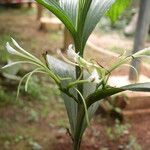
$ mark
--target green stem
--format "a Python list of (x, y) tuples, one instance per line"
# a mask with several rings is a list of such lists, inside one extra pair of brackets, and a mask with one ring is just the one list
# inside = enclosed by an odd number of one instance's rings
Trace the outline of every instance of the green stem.
[[(84, 120), (85, 112), (84, 107), (82, 101), (82, 99), (79, 93), (78, 92), (77, 98), (79, 103), (78, 104), (77, 117), (76, 115), (77, 119), (75, 130), (74, 137), (73, 146), (73, 150), (80, 150), (80, 146), (82, 138), (83, 133), (82, 129), (83, 130), (82, 128)], [(79, 51), (79, 54), (82, 58), (83, 56), (83, 51), (81, 42), (78, 37), (77, 39), (76, 37), (75, 44), (75, 50), (77, 54)], [(80, 80), (83, 80), (83, 74), (81, 68), (78, 66), (77, 65), (75, 69), (76, 75), (76, 79), (78, 79), (81, 75), (82, 73), (82, 78), (81, 76)], [(78, 91), (83, 95), (83, 84), (78, 84), (77, 87)]]
[[(77, 111), (77, 120), (75, 130), (73, 145), (73, 150), (79, 150), (80, 148), (81, 141), (82, 137), (82, 127), (84, 116), (84, 109), (81, 107), (83, 107), (82, 104), (82, 100), (80, 94), (77, 95), (78, 102), (79, 100)], [(75, 43), (75, 47), (76, 53), (79, 52), (79, 54), (82, 58), (83, 55), (81, 51), (81, 45), (79, 41), (77, 40)], [(75, 69), (76, 75), (76, 79), (78, 79), (81, 75), (82, 71), (80, 67), (78, 66), (77, 65)], [(77, 87), (77, 88), (79, 91), (79, 92), (83, 94), (83, 86), (82, 84), (78, 84)], [(83, 75), (82, 74), (81, 80), (83, 79)]]
[[(79, 55), (82, 57), (83, 57), (83, 53), (81, 47), (81, 43), (78, 39), (77, 37), (77, 40), (75, 42), (75, 50), (77, 54), (79, 51)], [(77, 65), (75, 69), (76, 75), (76, 79), (77, 79), (81, 76), (80, 80), (84, 79), (83, 78), (83, 74), (81, 68), (78, 66)], [(82, 95), (83, 93), (83, 85), (82, 84), (78, 84), (77, 87), (78, 91), (79, 90)], [(80, 103), (82, 103), (82, 100), (79, 94), (77, 95), (79, 96), (77, 96)], [(82, 77), (81, 75), (82, 73)]]
[[(77, 80), (80, 76), (82, 71), (80, 67), (78, 66), (76, 66), (76, 78)], [(81, 92), (79, 93), (83, 93), (83, 85), (82, 84), (78, 84), (77, 87), (77, 89)], [(82, 102), (80, 95), (78, 93), (78, 99), (81, 104)], [(81, 81), (83, 79), (83, 75), (82, 74)]]
[(85, 112), (83, 105), (78, 105), (78, 106), (77, 121), (75, 133), (74, 138), (73, 146), (73, 150), (80, 150), (81, 140), (82, 140), (83, 130), (82, 132), (83, 128), (82, 128), (84, 120)]

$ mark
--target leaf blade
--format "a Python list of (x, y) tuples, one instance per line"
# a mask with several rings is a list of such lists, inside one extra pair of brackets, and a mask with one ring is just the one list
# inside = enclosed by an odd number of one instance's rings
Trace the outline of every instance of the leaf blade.
[(97, 24), (100, 20), (101, 18), (106, 12), (109, 8), (115, 1), (116, 0), (93, 0), (92, 2), (85, 21), (85, 26), (84, 26), (82, 38), (83, 38), (83, 43), (85, 44), (89, 36), (94, 29)]
[[(60, 19), (64, 24), (70, 32), (73, 37), (77, 36), (76, 35), (76, 32), (75, 27), (73, 23), (74, 23), (74, 21), (70, 19), (70, 18), (60, 5), (61, 4), (53, 0), (36, 0), (38, 3), (42, 5), (50, 11)], [(64, 3), (67, 1), (63, 1)]]
[(109, 87), (105, 89), (99, 89), (95, 92), (87, 97), (87, 99), (86, 99), (88, 107), (90, 106), (97, 101), (98, 101), (113, 95), (127, 90), (131, 91), (140, 92), (150, 92), (150, 82), (145, 82), (147, 83), (142, 83), (132, 84), (124, 86), (117, 88), (113, 87)]
[(131, 2), (131, 0), (116, 0), (115, 2), (109, 10), (106, 15), (110, 18), (112, 24), (114, 24), (118, 18), (125, 10), (130, 4)]

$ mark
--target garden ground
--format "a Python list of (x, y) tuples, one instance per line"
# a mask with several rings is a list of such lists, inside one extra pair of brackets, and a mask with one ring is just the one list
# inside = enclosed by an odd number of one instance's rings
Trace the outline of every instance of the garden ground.
[[(39, 75), (38, 77), (33, 77), (33, 80), (30, 84), (28, 93), (24, 93), (24, 89), (23, 85), (19, 99), (20, 100), (15, 100), (16, 91), (18, 82), (1, 77), (0, 82), (0, 150), (8, 149), (9, 150), (39, 150), (41, 147), (44, 150), (70, 150), (71, 141), (69, 136), (66, 131), (68, 127), (67, 115), (66, 114), (62, 99), (60, 98), (60, 94), (53, 82), (44, 77)], [(38, 30), (39, 28), (39, 24), (36, 20), (36, 14), (34, 9), (29, 9), (24, 8), (22, 9), (14, 10), (10, 9), (0, 10), (0, 58), (4, 63), (8, 57), (4, 47), (6, 42), (10, 40), (10, 36), (14, 38), (26, 49), (30, 51), (38, 57), (42, 57), (42, 53), (48, 51), (49, 53), (58, 57), (56, 51), (57, 47), (62, 48), (63, 40), (63, 31), (53, 32), (50, 31), (46, 33)], [(121, 130), (116, 133), (112, 133), (111, 131), (115, 132), (116, 130), (114, 122), (110, 119), (101, 117), (99, 114), (93, 119), (91, 127), (88, 128), (83, 141), (82, 150), (114, 150), (121, 149), (140, 150), (139, 144), (143, 150), (148, 150), (150, 146), (150, 115), (134, 116), (129, 118), (125, 118), (124, 124), (118, 126), (117, 130)], [(106, 67), (113, 62), (115, 58), (100, 53), (92, 50), (91, 48), (87, 46), (86, 54), (85, 54), (88, 59), (93, 58), (100, 62), (102, 65)], [(124, 47), (124, 44), (115, 46), (110, 44), (115, 42), (110, 42), (111, 37), (107, 35), (108, 43), (108, 47), (105, 39), (100, 46), (113, 50), (118, 48), (119, 50)], [(128, 69), (124, 67), (113, 73), (119, 75), (128, 73)], [(124, 42), (129, 43), (129, 48), (132, 46), (131, 39), (123, 38)], [(142, 69), (142, 72), (150, 76), (147, 69)], [(30, 68), (23, 66), (27, 72)], [(123, 35), (117, 34), (117, 36), (121, 36), (120, 40)], [(131, 127), (128, 126), (129, 123)]]

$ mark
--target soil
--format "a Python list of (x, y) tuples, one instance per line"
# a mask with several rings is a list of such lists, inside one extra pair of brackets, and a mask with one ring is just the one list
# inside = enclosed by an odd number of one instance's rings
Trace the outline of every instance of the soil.
[[(6, 118), (7, 124), (6, 126), (0, 129), (0, 144), (1, 150), (6, 150), (6, 144), (9, 140), (9, 144), (7, 145), (7, 149), (12, 150), (32, 150), (33, 146), (29, 144), (31, 139), (37, 143), (42, 146), (43, 150), (71, 150), (71, 145), (72, 143), (67, 131), (63, 126), (56, 123), (60, 118), (66, 118), (66, 114), (63, 112), (58, 115), (56, 109), (54, 114), (50, 112), (55, 110), (51, 109), (47, 117), (40, 117), (38, 121), (32, 121), (30, 122), (27, 120), (28, 116), (21, 108), (10, 106), (4, 108), (0, 108), (0, 118), (2, 119)], [(132, 141), (129, 140), (129, 136), (132, 135), (136, 138), (134, 145), (138, 143), (142, 148), (142, 150), (148, 150), (150, 146), (150, 115), (134, 116), (125, 119), (124, 123), (129, 123), (132, 125), (128, 132), (122, 136), (118, 139), (111, 140), (106, 133), (106, 130), (110, 127), (112, 127), (112, 122), (110, 118), (103, 118), (99, 115), (94, 117), (94, 118), (90, 127), (86, 130), (81, 147), (81, 150), (103, 150), (104, 148), (110, 150), (125, 150), (128, 148), (124, 148)], [(33, 104), (35, 109), (44, 107), (40, 104), (34, 103)], [(17, 141), (17, 135), (23, 136), (23, 139)], [(139, 150), (133, 146), (129, 149), (134, 150)], [(61, 112), (64, 108), (61, 106)], [(26, 106), (28, 105), (26, 102)], [(6, 139), (6, 135), (8, 136)]]

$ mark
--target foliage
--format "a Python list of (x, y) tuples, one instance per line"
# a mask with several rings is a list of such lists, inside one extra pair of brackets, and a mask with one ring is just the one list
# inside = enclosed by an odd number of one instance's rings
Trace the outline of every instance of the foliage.
[(18, 89), (17, 95), (19, 95), (20, 88), (23, 81), (26, 79), (25, 86), (25, 91), (28, 91), (28, 86), (30, 82), (31, 76), (36, 73), (39, 73), (47, 75), (55, 82), (61, 92), (67, 111), (71, 128), (71, 134), (73, 142), (73, 150), (79, 150), (83, 134), (85, 130), (88, 126), (92, 117), (96, 110), (99, 105), (98, 101), (115, 94), (121, 92), (128, 90), (135, 91), (141, 91), (150, 92), (150, 83), (134, 84), (129, 85), (121, 87), (112, 87), (108, 85), (108, 80), (112, 72), (117, 68), (129, 62), (133, 58), (137, 58), (150, 55), (150, 48), (145, 49), (130, 56), (126, 56), (125, 53), (120, 56), (117, 61), (108, 68), (104, 68), (98, 63), (94, 61), (89, 61), (85, 60), (83, 56), (84, 52), (84, 48), (86, 44), (88, 38), (100, 19), (106, 12), (111, 5), (113, 4), (114, 0), (69, 0), (71, 1), (65, 0), (54, 1), (52, 0), (35, 0), (48, 9), (53, 13), (64, 23), (66, 27), (70, 32), (74, 40), (74, 45), (70, 45), (67, 51), (68, 57), (65, 57), (60, 51), (59, 53), (65, 62), (59, 60), (47, 54), (47, 53), (43, 55), (44, 61), (39, 59), (30, 53), (25, 50), (12, 38), (12, 42), (15, 48), (14, 48), (8, 43), (6, 44), (6, 48), (9, 53), (16, 56), (22, 59), (7, 65), (2, 68), (4, 69), (19, 64), (26, 63), (31, 64), (35, 66), (34, 70), (28, 73), (21, 79), (19, 84)]
[[(0, 57), (1, 63), (3, 62), (7, 62), (8, 58), (9, 58), (8, 54), (5, 50), (5, 47), (1, 45), (0, 44), (0, 49), (1, 53)], [(5, 43), (9, 41), (10, 37), (5, 35), (3, 37), (2, 35), (0, 41), (4, 41), (2, 42)]]
[(131, 127), (131, 125), (127, 123), (125, 124), (121, 123), (119, 120), (115, 120), (115, 124), (114, 125), (107, 128), (106, 129), (106, 133), (109, 139), (113, 141), (119, 142), (120, 141), (122, 137), (126, 137), (127, 138), (127, 142), (124, 142), (126, 143), (120, 145), (122, 149), (128, 149), (137, 150), (141, 150), (141, 146), (137, 143), (136, 137), (131, 134), (129, 130)]
[(37, 122), (39, 120), (39, 116), (38, 112), (37, 112), (33, 109), (31, 109), (29, 113), (28, 119), (26, 119), (30, 122)]
[(131, 3), (131, 0), (116, 0), (114, 4), (112, 6), (107, 13), (107, 15), (110, 19), (112, 24), (116, 23), (115, 22), (118, 18), (124, 11)]
[(130, 127), (130, 124), (121, 124), (119, 120), (116, 120), (115, 123), (116, 124), (112, 127), (108, 127), (106, 131), (106, 132), (108, 136), (111, 140), (117, 140), (130, 131), (128, 131)]
[(103, 113), (105, 116), (105, 114), (112, 118), (113, 119), (118, 119), (119, 121), (123, 121), (123, 115), (122, 111), (126, 106), (128, 102), (128, 97), (127, 99), (126, 95), (120, 94), (119, 95), (115, 95), (111, 97), (106, 98), (105, 100), (100, 103), (100, 109)]
[[(4, 106), (4, 105), (17, 103), (18, 102), (14, 101), (15, 97), (15, 93), (11, 92), (9, 96), (7, 91), (6, 93), (6, 90), (2, 87), (0, 85), (0, 106)], [(10, 95), (11, 95), (11, 96), (10, 97)]]
[[(28, 90), (29, 91), (25, 92), (25, 87), (22, 85), (20, 88), (21, 95), (22, 93), (24, 95), (26, 93), (33, 98), (36, 98), (36, 100), (43, 101), (44, 100), (48, 100), (49, 97), (46, 96), (46, 92), (48, 92), (48, 90), (52, 89), (50, 88), (46, 88), (46, 85), (45, 87), (41, 89), (41, 86), (39, 85), (40, 83), (38, 79), (34, 77), (32, 77), (28, 86)], [(54, 90), (51, 91), (56, 92)], [(51, 86), (50, 84), (49, 86)], [(44, 92), (44, 96), (43, 94)], [(50, 97), (50, 94), (49, 95)]]
[(29, 142), (30, 147), (31, 146), (33, 150), (42, 150), (43, 149), (41, 145), (36, 142), (32, 140), (30, 141)]
[(136, 137), (135, 137), (132, 135), (130, 135), (129, 138), (129, 142), (127, 146), (126, 145), (126, 149), (138, 150), (142, 150), (141, 146), (137, 143), (137, 141)]

